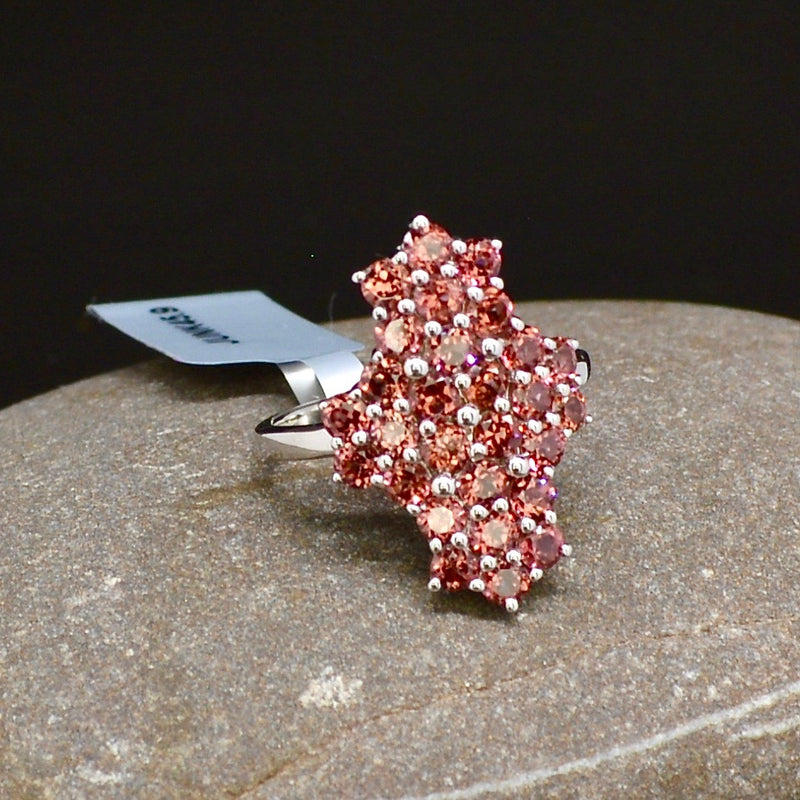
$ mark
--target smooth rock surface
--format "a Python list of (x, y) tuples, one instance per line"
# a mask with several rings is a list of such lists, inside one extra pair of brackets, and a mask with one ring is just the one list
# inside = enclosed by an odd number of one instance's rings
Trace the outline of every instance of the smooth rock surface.
[[(0, 798), (371, 798), (798, 797), (800, 773), (800, 325), (793, 321), (728, 309), (663, 303), (572, 302), (523, 304), (519, 313), (547, 333), (577, 336), (592, 355), (594, 372), (586, 391), (595, 422), (573, 439), (555, 477), (561, 492), (558, 511), (575, 556), (547, 574), (513, 617), (474, 596), (430, 595), (426, 589), (428, 553), (412, 519), (378, 493), (332, 486), (328, 459), (288, 462), (268, 453), (251, 429), (260, 419), (293, 403), (281, 377), (262, 368), (191, 368), (157, 360), (83, 381), (0, 411), (2, 491), (0, 568)], [(368, 320), (337, 326), (368, 341)]]

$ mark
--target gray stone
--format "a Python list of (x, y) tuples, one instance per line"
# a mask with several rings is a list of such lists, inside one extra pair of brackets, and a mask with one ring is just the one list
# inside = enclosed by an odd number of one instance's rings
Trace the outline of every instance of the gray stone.
[[(192, 368), (157, 360), (77, 383), (0, 411), (0, 472), (5, 498), (0, 513), (0, 796), (12, 798), (360, 798), (797, 797), (800, 784), (800, 438), (799, 323), (716, 307), (635, 302), (524, 303), (519, 311), (548, 333), (577, 336), (592, 355), (595, 372), (586, 390), (595, 422), (573, 439), (557, 474), (560, 519), (575, 553), (532, 590), (515, 618), (472, 595), (430, 595), (426, 588), (429, 553), (411, 518), (379, 494), (333, 486), (328, 459), (288, 462), (268, 453), (251, 429), (260, 419), (293, 403), (281, 378), (264, 368)], [(368, 337), (368, 320), (339, 325), (341, 332)]]

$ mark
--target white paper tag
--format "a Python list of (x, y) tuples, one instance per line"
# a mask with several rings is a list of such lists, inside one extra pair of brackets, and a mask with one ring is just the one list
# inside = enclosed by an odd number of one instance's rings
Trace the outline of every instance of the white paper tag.
[(259, 291), (235, 292), (128, 302), (88, 305), (87, 311), (139, 341), (180, 362), (198, 365), (215, 365), (245, 363), (286, 364), (292, 362), (304, 362), (313, 369), (327, 397), (348, 390), (359, 378), (363, 366), (353, 353), (363, 347), (361, 343), (341, 336), (317, 325), (288, 310)]

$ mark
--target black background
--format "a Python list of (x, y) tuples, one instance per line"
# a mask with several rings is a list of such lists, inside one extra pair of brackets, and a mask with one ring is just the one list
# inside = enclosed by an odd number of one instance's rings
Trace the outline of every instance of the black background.
[(2, 405), (64, 382), (145, 357), (149, 351), (83, 315), (84, 304), (257, 287), (313, 321), (366, 314), (367, 308), (348, 275), (398, 244), (410, 219), (421, 211), (461, 236), (493, 236), (505, 241), (503, 275), (513, 298), (634, 297), (712, 302), (800, 317), (798, 294), (797, 52), (798, 3), (472, 4), (332, 3), (205, 6), (190, 11), (47, 13), (22, 8), (8, 14), (2, 28), (5, 74), (3, 189), (5, 296), (0, 354)]

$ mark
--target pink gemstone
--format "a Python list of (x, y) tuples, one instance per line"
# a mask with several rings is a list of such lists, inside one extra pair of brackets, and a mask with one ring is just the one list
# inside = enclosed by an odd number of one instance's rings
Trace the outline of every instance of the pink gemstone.
[(408, 426), (403, 421), (389, 417), (377, 419), (377, 424), (373, 425), (374, 433), (376, 438), (386, 451), (395, 450), (408, 446), (413, 446)]
[(571, 396), (564, 405), (564, 417), (575, 426), (580, 426), (583, 422), (585, 418), (585, 406), (582, 400), (576, 396)]
[(469, 334), (460, 330), (455, 330), (443, 336), (432, 358), (434, 368), (438, 371), (462, 368), (473, 347)]
[(391, 259), (385, 258), (372, 264), (367, 271), (367, 276), (361, 284), (362, 293), (367, 302), (374, 306), (387, 300), (401, 296), (404, 279), (409, 275), (405, 266), (394, 263)]
[(452, 533), (463, 529), (466, 519), (466, 514), (463, 507), (457, 500), (449, 500), (438, 498), (431, 501), (437, 503), (417, 516), (417, 524), (428, 538), (436, 538), (447, 540)]
[(415, 318), (410, 316), (403, 316), (392, 320), (383, 327), (375, 327), (375, 333), (376, 341), (380, 350), (384, 353), (388, 351), (398, 354), (405, 354), (412, 351), (418, 352), (422, 342), (422, 331)]
[(546, 384), (538, 380), (534, 380), (526, 387), (518, 392), (517, 395), (521, 400), (526, 412), (526, 416), (532, 413), (540, 414), (548, 411), (552, 408), (553, 396), (552, 389)]
[(568, 375), (575, 372), (577, 365), (577, 360), (575, 350), (568, 344), (564, 343), (558, 347), (553, 356), (553, 365), (555, 372), (561, 375)]
[(562, 553), (561, 549), (564, 544), (564, 538), (560, 529), (555, 526), (546, 526), (542, 532), (525, 538), (520, 542), (518, 547), (524, 562), (529, 568), (536, 567), (545, 570), (556, 564), (561, 557)]
[(522, 591), (522, 577), (517, 569), (511, 568), (499, 569), (488, 582), (486, 595), (489, 599), (502, 601), (507, 598), (516, 596)]
[(520, 490), (517, 496), (522, 502), (525, 509), (533, 509), (546, 510), (551, 508), (557, 496), (557, 491), (555, 487), (551, 485), (547, 478), (540, 478), (536, 477), (528, 483), (528, 485)]
[(533, 450), (543, 459), (552, 464), (556, 464), (560, 459), (564, 451), (566, 440), (563, 434), (557, 429), (553, 428), (545, 431), (541, 434), (537, 436), (531, 436), (526, 441), (526, 446)]
[(526, 330), (520, 333), (515, 339), (512, 346), (521, 368), (531, 372), (540, 362), (544, 351), (541, 337), (536, 328), (526, 328)]
[(502, 468), (498, 465), (480, 463), (460, 479), (459, 494), (468, 504), (473, 505), (489, 499), (495, 498), (503, 494), (507, 481), (507, 476)]
[(492, 516), (480, 522), (476, 523), (472, 529), (472, 534), (475, 540), (473, 548), (483, 553), (490, 551), (507, 549), (516, 536), (516, 524), (514, 519), (509, 513), (496, 516)]

